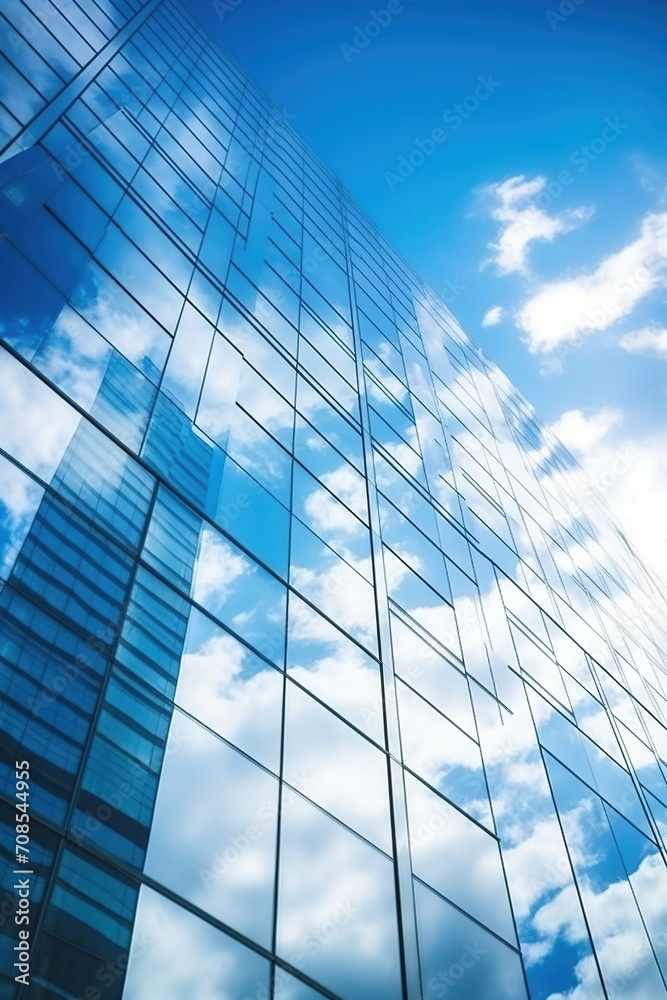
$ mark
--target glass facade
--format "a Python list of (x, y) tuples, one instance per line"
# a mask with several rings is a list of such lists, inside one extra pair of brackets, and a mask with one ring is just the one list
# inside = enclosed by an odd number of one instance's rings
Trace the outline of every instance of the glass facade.
[[(181, 0), (4, 0), (0, 77), (0, 594), (2, 902), (0, 909), (0, 1000), (436, 1000), (663, 1000), (667, 995), (667, 618), (665, 600), (598, 496), (582, 484), (575, 462), (499, 370), (472, 345), (447, 309), (409, 268)], [(30, 985), (17, 981), (17, 911), (16, 761), (30, 771)]]

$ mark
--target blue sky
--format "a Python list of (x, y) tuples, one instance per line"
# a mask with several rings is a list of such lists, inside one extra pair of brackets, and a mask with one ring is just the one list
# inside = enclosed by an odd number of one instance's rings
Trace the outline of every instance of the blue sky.
[(663, 574), (667, 576), (667, 533), (662, 512), (667, 505), (666, 373), (667, 369), (667, 133), (665, 129), (667, 3), (651, 0), (623, 4), (586, 0), (436, 3), (425, 0), (320, 3), (259, 0), (195, 0), (195, 8), (326, 163), (330, 165), (411, 265), (446, 301), (468, 334), (507, 374), (580, 458)]

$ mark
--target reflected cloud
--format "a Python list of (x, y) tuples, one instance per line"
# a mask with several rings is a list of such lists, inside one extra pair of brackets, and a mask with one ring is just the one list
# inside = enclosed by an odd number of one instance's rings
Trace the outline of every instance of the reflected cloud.
[(6, 459), (0, 455), (0, 578), (6, 578), (11, 571), (32, 523), (33, 518), (38, 509), (44, 493), (43, 489)]
[(19, 460), (34, 473), (48, 482), (55, 472), (72, 438), (80, 420), (80, 415), (43, 383), (33, 378), (23, 366), (4, 350), (0, 349), (0, 382), (3, 386), (2, 399), (0, 406), (0, 439), (5, 450)]
[(169, 336), (144, 310), (140, 308), (118, 284), (95, 264), (90, 263), (79, 285), (72, 295), (72, 303), (81, 315), (115, 348), (150, 377), (155, 377), (155, 371), (162, 369), (170, 344)]
[(435, 711), (421, 698), (399, 681), (398, 686), (398, 698), (403, 756), (405, 764), (431, 785), (493, 831), (493, 824), (479, 746), (444, 717)]
[(283, 847), (279, 894), (278, 953), (305, 973), (324, 984), (346, 1000), (366, 1000), (369, 996), (380, 995), (388, 1000), (399, 1000), (401, 992), (394, 884), (391, 864), (386, 858), (308, 803), (302, 800), (296, 802), (283, 819), (282, 839)]
[(317, 612), (294, 594), (290, 594), (288, 624), (287, 669), (290, 676), (365, 732), (380, 745), (384, 745), (383, 705), (379, 664)]
[[(144, 866), (149, 875), (212, 915), (264, 945), (270, 947), (278, 806), (278, 780), (177, 710), (173, 717), (155, 807), (155, 813)], [(184, 810), (184, 803), (193, 807)]]
[(236, 639), (194, 609), (191, 615), (175, 698), (177, 704), (275, 773), (279, 771), (281, 721), (283, 693), (283, 678), (281, 673), (262, 660)]
[(74, 311), (66, 306), (60, 314), (33, 359), (33, 363), (38, 367), (69, 396), (86, 409), (90, 410), (101, 386), (112, 352), (111, 346)]
[(494, 838), (417, 779), (406, 774), (410, 839), (414, 874), (455, 904), (460, 907), (511, 943), (516, 942), (508, 896), (504, 880), (499, 847)]
[(306, 765), (309, 778), (308, 797), (388, 853), (392, 854), (386, 758), (382, 753), (294, 684), (288, 683), (286, 693), (284, 780), (292, 784)]
[(201, 536), (193, 598), (205, 606), (225, 602), (230, 594), (232, 585), (244, 574), (252, 571), (252, 563), (229, 543), (224, 540), (218, 533), (204, 527)]
[(373, 588), (367, 579), (372, 579), (372, 568), (370, 559), (348, 562), (340, 558), (311, 532), (294, 519), (292, 533), (292, 562), (290, 577), (292, 585), (317, 606), (326, 611), (327, 615), (342, 628), (367, 647), (373, 653), (377, 652), (377, 630), (374, 617), (375, 603)]
[(149, 888), (143, 887), (140, 894), (123, 996), (124, 1000), (145, 1000), (149, 996), (187, 996), (193, 1000), (209, 1000), (213, 995), (219, 1000), (233, 1000), (242, 995), (254, 996), (259, 982), (268, 990), (269, 965), (266, 960)]
[(211, 613), (274, 662), (282, 666), (284, 653), (285, 614), (286, 598), (285, 587), (239, 549), (210, 527), (203, 527), (193, 581), (193, 597)]

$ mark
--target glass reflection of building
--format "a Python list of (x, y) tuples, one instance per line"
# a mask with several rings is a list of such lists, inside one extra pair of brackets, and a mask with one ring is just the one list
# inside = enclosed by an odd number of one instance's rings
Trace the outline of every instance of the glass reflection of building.
[[(195, 1000), (417, 1000), (448, 996), (465, 1000), (656, 1000), (667, 996), (667, 627), (664, 598), (570, 458), (502, 374), (471, 345), (444, 305), (422, 284), (196, 18), (178, 0), (89, 0), (53, 5), (12, 2), (0, 13), (0, 232), (0, 550), (3, 893), (0, 911), (1, 997)], [(31, 760), (32, 986), (13, 983), (13, 761)]]

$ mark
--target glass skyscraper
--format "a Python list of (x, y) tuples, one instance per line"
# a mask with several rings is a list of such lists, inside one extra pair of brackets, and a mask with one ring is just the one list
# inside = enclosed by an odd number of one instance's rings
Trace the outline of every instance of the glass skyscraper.
[(473, 346), (445, 307), (412, 271), (181, 0), (3, 0), (0, 16), (0, 682), (2, 871), (0, 1000), (174, 1000), (663, 1000), (667, 995), (667, 617), (664, 596), (574, 462), (504, 375)]

